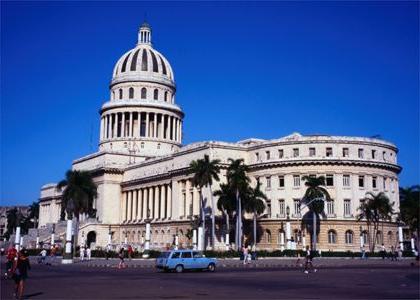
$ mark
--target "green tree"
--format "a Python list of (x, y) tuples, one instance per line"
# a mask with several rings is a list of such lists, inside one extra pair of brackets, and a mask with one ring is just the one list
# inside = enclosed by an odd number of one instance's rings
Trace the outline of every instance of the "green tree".
[(385, 193), (381, 192), (377, 194), (371, 193), (373, 192), (368, 192), (363, 200), (364, 200), (360, 206), (359, 209), (358, 221), (366, 221), (367, 224), (369, 248), (371, 252), (374, 252), (376, 243), (376, 238), (379, 228), (380, 223), (391, 219), (393, 212), (393, 205), (388, 198)]
[(25, 218), (29, 224), (29, 227), (36, 228), (37, 228), (38, 224), (39, 216), (39, 203), (37, 200), (36, 202), (34, 201), (29, 207), (28, 214), (26, 218)]
[(254, 188), (249, 188), (246, 199), (244, 207), (246, 212), (254, 214), (253, 215), (253, 242), (254, 246), (256, 246), (257, 238), (257, 220), (258, 216), (264, 213), (266, 206), (265, 204), (268, 199), (266, 195), (261, 191), (260, 186), (260, 182), (258, 182), (256, 187)]
[(220, 160), (216, 159), (210, 161), (209, 155), (204, 155), (204, 159), (200, 159), (190, 162), (190, 171), (194, 174), (192, 181), (193, 185), (199, 188), (200, 192), (201, 213), (202, 217), (203, 227), (203, 234), (205, 235), (206, 228), (205, 227), (205, 208), (203, 196), (202, 191), (203, 187), (209, 187), (212, 208), (211, 212), (212, 224), (212, 248), (215, 249), (215, 208), (213, 195), (212, 188), (213, 180), (219, 181), (219, 176), (220, 168), (219, 166)]
[(65, 173), (65, 179), (59, 182), (57, 188), (62, 190), (62, 208), (66, 211), (68, 219), (76, 219), (75, 227), (74, 246), (73, 244), (74, 254), (76, 249), (80, 214), (92, 212), (93, 202), (97, 195), (97, 187), (92, 178), (91, 173), (87, 171), (70, 170)]
[(236, 202), (236, 218), (235, 243), (239, 252), (242, 247), (242, 232), (243, 228), (242, 223), (243, 212), (242, 205), (243, 205), (242, 201), (246, 196), (246, 194), (249, 190), (249, 184), (250, 180), (247, 174), (249, 170), (248, 166), (244, 164), (243, 159), (229, 159), (229, 165), (227, 171), (227, 181), (230, 188), (232, 190), (235, 192)]
[(400, 188), (400, 217), (403, 222), (409, 227), (411, 231), (416, 233), (417, 240), (419, 238), (420, 230), (420, 222), (419, 218), (420, 214), (420, 185), (415, 185), (410, 187), (404, 188)]
[[(311, 235), (312, 251), (316, 251), (317, 233), (317, 220), (321, 214), (324, 214), (324, 201), (331, 201), (331, 198), (327, 190), (324, 188), (325, 184), (325, 177), (323, 176), (315, 177), (317, 176), (303, 176), (301, 180), (305, 181), (306, 190), (301, 202), (308, 207), (309, 211), (312, 215), (312, 230)], [(308, 228), (310, 224), (306, 223), (306, 225)]]
[(7, 234), (9, 238), (10, 236), (10, 235), (15, 233), (15, 231), (16, 227), (20, 226), (22, 222), (23, 218), (23, 216), (19, 210), (18, 211), (17, 207), (14, 207), (6, 211), (7, 225)]
[(215, 191), (213, 195), (217, 197), (218, 197), (217, 206), (217, 208), (225, 214), (226, 220), (226, 244), (229, 245), (230, 223), (230, 219), (232, 216), (235, 210), (236, 206), (236, 201), (235, 192), (233, 191), (232, 190), (228, 184), (220, 184), (220, 190)]

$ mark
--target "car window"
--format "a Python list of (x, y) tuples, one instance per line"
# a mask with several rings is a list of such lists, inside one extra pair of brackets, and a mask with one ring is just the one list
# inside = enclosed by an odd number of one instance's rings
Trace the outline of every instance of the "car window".
[(191, 257), (191, 252), (187, 251), (189, 252), (183, 252), (182, 254), (182, 258), (191, 258), (192, 256)]
[(196, 258), (202, 258), (203, 257), (202, 253), (195, 251), (193, 253), (193, 257)]
[(180, 254), (182, 253), (179, 252), (174, 252), (171, 257), (171, 258), (175, 259), (173, 258), (180, 258)]

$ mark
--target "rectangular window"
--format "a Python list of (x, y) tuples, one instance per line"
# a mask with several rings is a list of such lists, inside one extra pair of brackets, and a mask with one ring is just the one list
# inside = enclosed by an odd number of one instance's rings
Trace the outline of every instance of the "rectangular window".
[(314, 147), (310, 147), (312, 148), (309, 148), (309, 155), (310, 157), (314, 157), (316, 155), (316, 151)]
[(186, 216), (187, 214), (187, 210), (186, 212), (187, 208), (186, 195), (185, 191), (183, 194), (183, 216)]
[(372, 150), (371, 152), (372, 154), (372, 159), (376, 159), (376, 150)]
[(294, 183), (294, 187), (299, 187), (300, 185), (300, 176), (298, 175), (294, 175), (293, 178)]
[(394, 179), (391, 179), (390, 186), (391, 192), (394, 192)]
[(364, 185), (364, 176), (359, 176), (359, 187), (362, 187), (363, 189)]
[(326, 186), (333, 186), (334, 184), (334, 175), (332, 174), (327, 174), (326, 177)]
[(266, 151), (266, 160), (270, 160), (270, 151)]
[(286, 185), (285, 184), (284, 176), (280, 176), (278, 177), (279, 181), (279, 187), (282, 188)]
[(363, 149), (359, 148), (358, 151), (358, 156), (359, 158), (363, 158), (364, 157), (364, 153)]
[(382, 155), (383, 153), (383, 160), (386, 161), (386, 151), (383, 151)]
[(284, 217), (285, 215), (285, 201), (284, 199), (280, 199), (279, 202), (279, 217)]
[(298, 148), (294, 148), (293, 151), (293, 157), (298, 157), (299, 155), (299, 149)]
[(259, 153), (257, 153), (259, 152), (255, 153), (255, 158), (258, 163), (259, 159)]
[(327, 204), (327, 214), (330, 215), (334, 215), (335, 211), (334, 213), (334, 200), (330, 200), (332, 201), (328, 201)]
[(279, 157), (280, 159), (283, 158), (284, 154), (284, 153), (283, 149), (279, 149), (278, 152)]
[(294, 199), (294, 214), (295, 216), (299, 216), (300, 214), (300, 200), (298, 199)]
[(383, 188), (386, 192), (387, 189), (386, 184), (387, 179), (385, 176), (383, 179)]
[(377, 187), (377, 177), (372, 177), (372, 186), (375, 190)]
[(267, 188), (271, 188), (271, 177), (269, 176), (267, 177), (266, 178), (266, 186)]
[(343, 157), (349, 157), (349, 148), (343, 148)]
[(351, 200), (349, 199), (345, 199), (344, 202), (344, 216), (351, 216)]
[(332, 157), (333, 155), (333, 151), (331, 147), (327, 147), (326, 150), (326, 157)]
[(350, 185), (350, 175), (343, 175), (343, 186), (349, 187)]

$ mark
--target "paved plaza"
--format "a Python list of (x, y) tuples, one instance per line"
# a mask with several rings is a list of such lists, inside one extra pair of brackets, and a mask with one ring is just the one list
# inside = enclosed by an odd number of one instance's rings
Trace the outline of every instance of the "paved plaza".
[[(220, 260), (218, 270), (214, 273), (205, 272), (165, 273), (156, 271), (153, 267), (154, 260), (136, 260), (128, 261), (128, 269), (116, 269), (117, 259), (108, 260), (98, 259), (88, 262), (77, 262), (72, 265), (60, 265), (57, 258), (57, 264), (50, 266), (33, 264), (25, 293), (25, 299), (186, 299), (279, 299), (319, 298), (334, 299), (419, 299), (419, 269), (411, 265), (412, 259), (395, 262), (372, 259), (364, 261), (357, 259), (315, 259), (318, 269), (316, 273), (304, 274), (301, 267), (296, 264), (296, 260), (284, 259), (262, 259), (245, 266), (239, 260)], [(12, 281), (1, 279), (1, 299), (12, 299)]]

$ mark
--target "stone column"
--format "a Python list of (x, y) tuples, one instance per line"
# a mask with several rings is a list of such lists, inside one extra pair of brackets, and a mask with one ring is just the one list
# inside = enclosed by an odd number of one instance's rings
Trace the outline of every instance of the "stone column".
[(180, 139), (180, 121), (181, 120), (177, 119), (177, 140), (179, 143)]
[(157, 138), (157, 115), (158, 114), (154, 113), (154, 118), (153, 125), (154, 123), (153, 132), (153, 138)]
[(128, 131), (129, 131), (128, 135), (129, 137), (133, 137), (134, 136), (133, 133), (133, 112), (128, 113), (130, 114), (129, 117), (129, 127)]
[(111, 126), (112, 122), (110, 121), (112, 121), (111, 116), (109, 113), (107, 116), (107, 126), (108, 130), (107, 133), (107, 137), (108, 139), (111, 138), (112, 134), (111, 136)]
[(159, 186), (155, 186), (155, 192), (154, 197), (155, 201), (154, 214), (154, 219), (158, 219), (159, 217), (160, 198), (160, 195)]
[(137, 216), (137, 220), (141, 220), (142, 219), (143, 203), (142, 191), (143, 190), (139, 189), (137, 191), (137, 199), (138, 207)]
[(143, 219), (144, 221), (147, 217), (148, 201), (148, 192), (147, 188), (143, 189), (142, 188), (143, 194)]
[(127, 192), (124, 192), (123, 195), (123, 200), (122, 198), (123, 206), (122, 204), (123, 208), (123, 222), (127, 221), (128, 216), (127, 209), (128, 209), (127, 202)]
[(166, 217), (166, 208), (165, 206), (167, 193), (166, 195), (166, 185), (161, 185), (160, 202), (160, 219), (165, 219)]
[(142, 112), (138, 111), (138, 125), (137, 130), (134, 136), (136, 137), (140, 137), (141, 127), (141, 113)]
[(171, 184), (170, 182), (167, 186), (167, 218), (170, 219), (171, 219), (172, 215), (172, 191)]
[(103, 117), (101, 117), (100, 124), (100, 141), (104, 140), (103, 139), (103, 125), (104, 121)]
[(153, 194), (153, 187), (149, 187), (148, 194), (148, 207), (150, 211), (150, 218), (153, 218), (154, 214), (153, 199), (154, 195)]
[(145, 133), (145, 137), (149, 137), (149, 114), (150, 113), (146, 112), (146, 124), (145, 128), (146, 126)]
[(182, 121), (180, 118), (179, 125), (180, 123), (179, 130), (179, 142), (182, 142)]
[(166, 119), (167, 115), (163, 114), (162, 117), (162, 135), (163, 139), (167, 139), (167, 132), (165, 126), (167, 124)]
[(121, 136), (124, 137), (126, 136), (125, 123), (125, 113), (122, 113), (122, 121), (121, 132)]
[(115, 113), (114, 116), (113, 137), (119, 137), (117, 136), (118, 120), (118, 113)]
[(175, 125), (174, 127), (175, 122), (175, 118), (173, 117), (171, 117), (171, 134), (173, 142), (175, 139)]
[(130, 222), (132, 219), (132, 191), (128, 191), (127, 194), (128, 211), (128, 218), (127, 218)]

